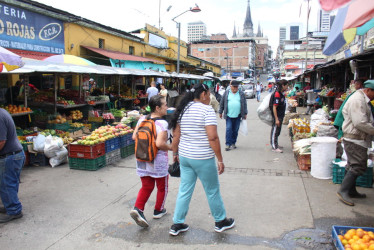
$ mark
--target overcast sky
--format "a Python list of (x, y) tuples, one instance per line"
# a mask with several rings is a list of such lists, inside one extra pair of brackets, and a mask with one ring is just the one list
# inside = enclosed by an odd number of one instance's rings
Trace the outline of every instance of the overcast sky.
[[(247, 8), (247, 0), (126, 0), (45, 0), (35, 0), (37, 1), (108, 26), (128, 32), (141, 28), (147, 23), (159, 27), (159, 6), (161, 6), (160, 11), (161, 26), (167, 34), (177, 36), (177, 30), (176, 25), (171, 19), (192, 7), (197, 3), (202, 12), (196, 13), (188, 12), (177, 18), (176, 20), (181, 23), (181, 39), (187, 42), (187, 22), (202, 21), (207, 25), (207, 34), (226, 33), (229, 39), (232, 35), (235, 22), (238, 31), (242, 32)], [(277, 48), (279, 39), (279, 27), (291, 23), (302, 23), (304, 29), (302, 36), (305, 36), (307, 0), (250, 0), (252, 19), (255, 33), (257, 33), (259, 22), (263, 30), (264, 35), (269, 38), (269, 43), (275, 52)], [(309, 20), (309, 31), (315, 31), (317, 26), (317, 12), (320, 7), (317, 0), (310, 0), (311, 12)], [(172, 6), (168, 13), (167, 7)]]

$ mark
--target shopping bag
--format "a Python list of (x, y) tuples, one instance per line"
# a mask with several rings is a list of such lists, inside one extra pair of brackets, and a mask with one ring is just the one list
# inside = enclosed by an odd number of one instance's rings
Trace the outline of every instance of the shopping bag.
[(174, 163), (169, 165), (168, 171), (171, 176), (174, 177), (180, 177), (180, 165), (178, 161), (174, 162)]
[(247, 121), (243, 119), (244, 120), (241, 120), (240, 124), (239, 131), (242, 135), (247, 136), (248, 134)]

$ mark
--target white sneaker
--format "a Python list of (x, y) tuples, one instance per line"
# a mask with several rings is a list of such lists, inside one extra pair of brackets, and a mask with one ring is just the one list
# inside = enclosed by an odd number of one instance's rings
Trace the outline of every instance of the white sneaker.
[(276, 149), (272, 149), (273, 152), (282, 153), (284, 152), (280, 149), (278, 148)]

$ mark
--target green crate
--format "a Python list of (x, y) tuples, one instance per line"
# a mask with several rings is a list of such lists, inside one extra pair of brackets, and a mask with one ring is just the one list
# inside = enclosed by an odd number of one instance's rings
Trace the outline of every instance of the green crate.
[[(356, 181), (356, 185), (359, 186), (369, 188), (371, 188), (373, 184), (373, 169), (372, 167), (368, 167), (364, 175), (358, 177)], [(345, 168), (333, 163), (333, 183), (336, 184), (341, 184), (344, 178), (345, 174)]]
[(48, 129), (55, 129), (64, 131), (68, 131), (70, 127), (69, 123), (53, 124), (55, 123), (48, 123), (47, 126)]
[(102, 123), (92, 122), (90, 122), (91, 126), (91, 129), (92, 131), (100, 127), (101, 125), (102, 127)]
[(121, 154), (121, 158), (125, 158), (135, 153), (135, 144), (130, 145), (125, 147), (120, 148)]
[(16, 132), (17, 136), (23, 136), (23, 130), (21, 129), (16, 129)]
[(74, 158), (69, 157), (69, 165), (70, 169), (87, 170), (97, 170), (106, 166), (106, 159), (105, 155), (102, 156), (95, 159)]

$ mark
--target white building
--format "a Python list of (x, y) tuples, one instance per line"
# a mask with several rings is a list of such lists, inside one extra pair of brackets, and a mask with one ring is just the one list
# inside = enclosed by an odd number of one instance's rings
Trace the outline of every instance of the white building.
[(187, 34), (187, 38), (188, 42), (199, 41), (204, 36), (206, 36), (207, 32), (205, 23), (201, 22), (203, 21), (197, 21), (199, 22), (194, 22), (188, 23)]
[(331, 27), (332, 22), (331, 13), (326, 12), (322, 9), (318, 11), (318, 16), (317, 23), (318, 31), (321, 32), (329, 32)]
[(283, 26), (279, 28), (279, 45), (284, 45), (284, 41), (286, 40), (286, 28), (287, 27)]

